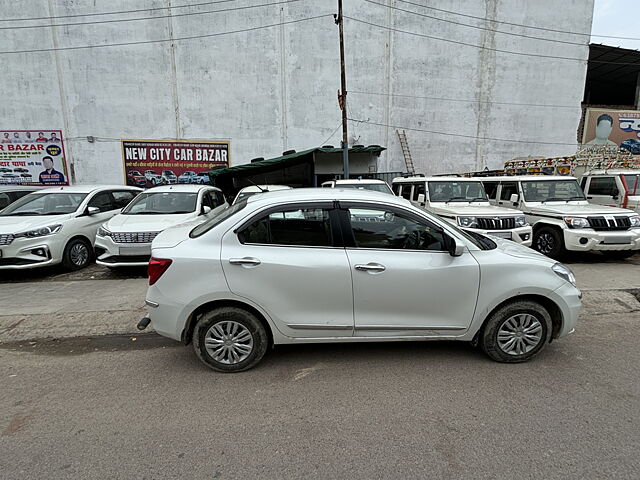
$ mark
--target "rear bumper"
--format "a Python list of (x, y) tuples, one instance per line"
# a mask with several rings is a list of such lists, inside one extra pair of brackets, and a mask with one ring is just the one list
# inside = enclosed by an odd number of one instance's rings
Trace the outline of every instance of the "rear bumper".
[(640, 227), (627, 230), (619, 231), (595, 231), (591, 229), (563, 229), (565, 246), (567, 250), (576, 251), (589, 251), (593, 250), (600, 251), (613, 251), (640, 250)]

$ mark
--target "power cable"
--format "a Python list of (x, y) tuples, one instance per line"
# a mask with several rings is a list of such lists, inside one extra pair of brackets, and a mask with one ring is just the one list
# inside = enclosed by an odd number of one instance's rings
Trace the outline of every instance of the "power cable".
[(149, 40), (130, 42), (125, 42), (108, 44), (75, 46), (69, 47), (63, 47), (40, 49), (21, 50), (13, 51), (0, 51), (0, 55), (27, 53), (34, 53), (86, 49), (136, 45), (162, 43), (181, 41), (214, 37), (247, 32), (268, 28), (313, 20), (326, 17), (332, 17), (330, 13), (321, 15), (265, 25), (230, 31), (183, 37), (179, 37), (168, 39)]
[(480, 140), (486, 140), (504, 142), (530, 144), (552, 145), (575, 146), (579, 143), (576, 142), (572, 143), (554, 142), (528, 141), (524, 140), (504, 139), (488, 137), (481, 137), (469, 135), (458, 134), (443, 132), (421, 129), (395, 125), (391, 125), (373, 122), (365, 120), (349, 118), (349, 120), (360, 123), (368, 124), (383, 127), (428, 133), (433, 134), (462, 138), (466, 138)]
[(88, 17), (110, 15), (114, 15), (162, 10), (169, 10), (194, 7), (199, 6), (205, 6), (214, 4), (234, 2), (237, 0), (217, 0), (213, 1), (172, 6), (156, 7), (117, 11), (88, 13), (84, 14), (74, 14), (53, 16), (22, 18), (0, 18), (0, 22), (17, 22), (26, 21), (47, 20), (67, 18)]
[(340, 128), (342, 126), (342, 122), (341, 121), (329, 136), (328, 138), (321, 143), (321, 146), (327, 143), (335, 134)]
[(629, 40), (640, 40), (638, 37), (629, 37), (605, 35), (594, 34), (585, 32), (577, 32), (529, 25), (491, 19), (484, 17), (471, 15), (434, 7), (413, 2), (405, 0), (396, 0), (399, 2), (441, 12), (489, 22), (538, 30), (559, 33), (591, 37), (618, 39)]
[(552, 55), (518, 52), (487, 47), (449, 39), (403, 30), (385, 26), (348, 16), (344, 15), (344, 18), (360, 23), (383, 29), (430, 39), (471, 47), (479, 49), (522, 56), (541, 58), (558, 59), (585, 62), (597, 63), (615, 65), (623, 65), (640, 66), (640, 62), (636, 63), (622, 62), (614, 62), (593, 60), (570, 57), (556, 56)]
[(120, 23), (136, 21), (141, 21), (170, 18), (174, 18), (206, 14), (227, 12), (244, 10), (249, 9), (298, 2), (303, 0), (286, 0), (278, 2), (230, 8), (214, 10), (210, 10), (163, 15), (159, 15), (148, 17), (139, 17), (120, 19), (100, 20), (85, 22), (64, 23), (56, 24), (33, 25), (19, 26), (8, 26), (0, 27), (0, 30), (14, 30), (21, 29), (42, 28), (65, 27), (80, 25), (92, 25), (99, 24)]
[(451, 20), (444, 19), (437, 17), (413, 11), (400, 8), (390, 5), (383, 4), (372, 0), (363, 0), (366, 2), (383, 7), (435, 20), (443, 22), (476, 29), (494, 32), (501, 34), (538, 40), (543, 41), (558, 43), (581, 46), (585, 46), (589, 43), (566, 41), (540, 37), (503, 31), (485, 27), (463, 23)]
[(400, 94), (396, 94), (377, 92), (370, 92), (349, 90), (349, 93), (367, 95), (388, 96), (392, 97), (409, 98), (445, 101), (469, 103), (485, 104), (508, 105), (520, 106), (537, 107), (568, 108), (574, 109), (579, 107), (575, 105), (565, 105), (543, 104), (527, 103), (505, 102), (485, 101), (465, 99), (460, 99), (437, 97)]

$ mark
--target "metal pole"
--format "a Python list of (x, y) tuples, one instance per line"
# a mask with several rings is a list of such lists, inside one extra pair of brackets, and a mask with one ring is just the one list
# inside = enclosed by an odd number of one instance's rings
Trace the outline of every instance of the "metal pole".
[(341, 91), (338, 96), (339, 104), (342, 114), (342, 124), (343, 136), (341, 144), (343, 151), (343, 178), (348, 179), (349, 177), (348, 139), (347, 122), (347, 107), (346, 105), (347, 99), (345, 63), (344, 44), (343, 23), (343, 13), (342, 0), (338, 0), (338, 14), (335, 18), (335, 22), (339, 27), (340, 51), (341, 83)]

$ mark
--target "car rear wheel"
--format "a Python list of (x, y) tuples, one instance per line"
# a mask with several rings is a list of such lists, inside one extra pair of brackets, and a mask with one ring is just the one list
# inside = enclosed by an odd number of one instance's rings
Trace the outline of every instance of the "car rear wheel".
[(484, 352), (495, 361), (506, 363), (518, 363), (528, 361), (540, 352), (550, 340), (552, 329), (552, 322), (548, 311), (541, 305), (532, 301), (515, 301), (500, 308), (489, 318), (480, 335), (479, 343)]
[(552, 227), (543, 227), (535, 231), (533, 238), (533, 247), (539, 252), (551, 258), (558, 259), (562, 257), (566, 252), (561, 231)]
[(196, 354), (203, 363), (214, 370), (222, 372), (237, 372), (249, 369), (256, 365), (263, 357), (266, 352), (268, 344), (268, 335), (263, 325), (254, 315), (247, 311), (236, 307), (223, 307), (206, 313), (198, 320), (193, 333), (193, 347)]
[(66, 246), (63, 255), (63, 266), (69, 270), (78, 270), (84, 268), (90, 264), (93, 258), (91, 245), (85, 240), (77, 238), (70, 241)]

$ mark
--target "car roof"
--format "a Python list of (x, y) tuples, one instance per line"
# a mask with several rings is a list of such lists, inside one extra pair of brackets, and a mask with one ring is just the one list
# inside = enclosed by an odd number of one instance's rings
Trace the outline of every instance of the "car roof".
[(584, 175), (621, 175), (619, 174), (626, 175), (640, 175), (640, 169), (608, 169), (604, 170), (601, 169), (597, 170), (586, 171)]
[(359, 183), (370, 184), (387, 184), (383, 180), (377, 179), (338, 179), (322, 183), (324, 184), (335, 183), (336, 185), (345, 184), (355, 184)]
[(180, 193), (196, 193), (204, 189), (210, 189), (220, 191), (220, 189), (213, 187), (209, 185), (183, 184), (171, 184), (173, 185), (168, 185), (153, 187), (146, 190), (146, 192), (161, 193), (171, 192)]
[(474, 177), (479, 180), (484, 181), (547, 181), (576, 180), (576, 177), (571, 176), (551, 175), (522, 175), (520, 176), (504, 176), (482, 177)]
[(379, 203), (381, 202), (403, 206), (411, 205), (411, 203), (403, 198), (392, 195), (388, 193), (354, 189), (326, 188), (296, 188), (296, 189), (267, 192), (260, 195), (251, 196), (246, 200), (250, 204), (274, 204), (286, 202), (304, 202), (319, 201), (317, 202), (338, 200), (347, 201), (369, 201)]
[(51, 186), (38, 191), (40, 193), (57, 193), (61, 192), (76, 193), (90, 193), (103, 190), (127, 190), (140, 192), (142, 189), (137, 187), (133, 187), (124, 185), (75, 185), (73, 186)]
[(393, 179), (393, 183), (413, 182), (422, 181), (442, 181), (471, 182), (475, 182), (479, 181), (479, 178), (473, 177), (442, 176), (431, 176), (427, 177), (419, 176), (415, 176), (411, 177), (397, 177)]
[(286, 185), (264, 184), (265, 185), (253, 185), (242, 188), (238, 193), (245, 192), (249, 193), (254, 192), (260, 192), (267, 193), (262, 190), (274, 191), (285, 190), (289, 190), (293, 188)]

